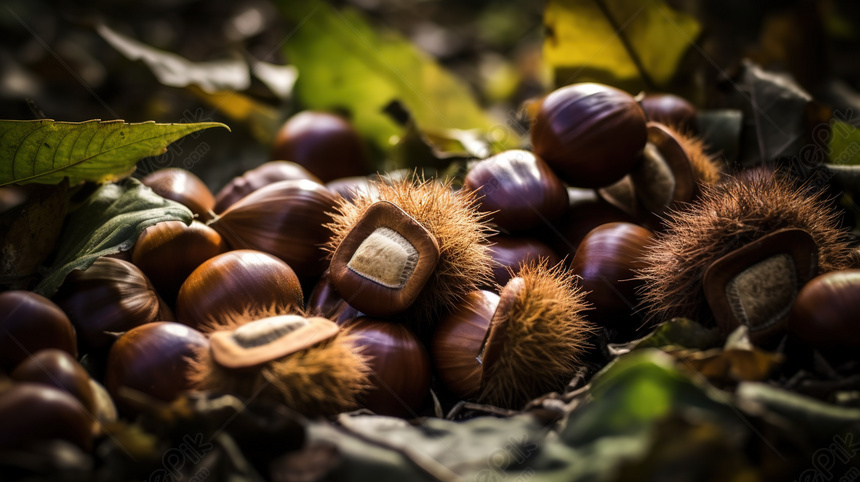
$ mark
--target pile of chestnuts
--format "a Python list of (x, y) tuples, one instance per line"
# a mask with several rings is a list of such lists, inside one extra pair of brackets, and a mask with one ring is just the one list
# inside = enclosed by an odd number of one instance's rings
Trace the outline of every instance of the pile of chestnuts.
[[(144, 230), (131, 251), (97, 259), (88, 269), (71, 273), (51, 300), (27, 291), (0, 292), (0, 369), (7, 374), (0, 387), (0, 413), (17, 415), (0, 417), (0, 448), (58, 438), (90, 451), (103, 423), (138, 414), (151, 400), (168, 403), (191, 391), (264, 399), (313, 418), (363, 408), (388, 416), (411, 418), (432, 413), (433, 400), (479, 402), (517, 410), (544, 393), (559, 391), (592, 360), (599, 343), (630, 340), (672, 317), (687, 317), (729, 333), (744, 324), (754, 344), (771, 348), (786, 338), (848, 357), (860, 344), (851, 316), (860, 308), (860, 276), (851, 245), (827, 202), (781, 173), (764, 170), (733, 177), (696, 134), (696, 111), (687, 101), (671, 95), (635, 97), (603, 84), (576, 84), (556, 90), (542, 100), (531, 129), (531, 150), (510, 150), (470, 164), (461, 187), (435, 179), (371, 176), (366, 148), (349, 122), (333, 114), (306, 111), (290, 119), (279, 133), (272, 160), (233, 179), (215, 195), (191, 172), (170, 168), (148, 174), (141, 181), (162, 196), (187, 206), (196, 216), (190, 225), (167, 221)], [(103, 363), (86, 371), (79, 361), (84, 354)]]

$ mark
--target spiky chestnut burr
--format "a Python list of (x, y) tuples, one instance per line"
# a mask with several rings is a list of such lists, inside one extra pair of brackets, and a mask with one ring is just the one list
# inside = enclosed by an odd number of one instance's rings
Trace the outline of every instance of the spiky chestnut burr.
[(484, 291), (475, 291), (453, 312), (442, 320), (434, 336), (431, 346), (434, 366), (444, 385), (456, 396), (504, 407), (518, 408), (531, 399), (544, 393), (562, 388), (576, 370), (594, 327), (585, 317), (583, 311), (587, 309), (583, 293), (573, 273), (560, 264), (551, 268), (543, 261), (522, 266), (517, 277), (511, 279), (498, 295)]
[(811, 236), (818, 250), (818, 273), (848, 268), (852, 260), (846, 233), (838, 228), (836, 213), (829, 209), (823, 198), (804, 188), (794, 186), (791, 181), (776, 174), (758, 173), (739, 179), (732, 178), (717, 186), (705, 186), (696, 202), (681, 210), (671, 212), (666, 221), (666, 228), (645, 251), (645, 267), (638, 271), (638, 276), (643, 280), (642, 299), (648, 321), (661, 322), (676, 317), (687, 317), (708, 325), (714, 323), (714, 317), (706, 301), (703, 285), (706, 270), (717, 260), (733, 251), (780, 229), (795, 228), (803, 230)]
[[(486, 241), (492, 231), (487, 224), (485, 214), (476, 211), (476, 193), (452, 190), (449, 184), (432, 180), (383, 182), (375, 182), (376, 193), (358, 192), (352, 202), (341, 200), (329, 226), (333, 234), (324, 248), (330, 253), (332, 282), (346, 301), (364, 313), (375, 316), (397, 316), (414, 327), (419, 334), (428, 332), (440, 315), (451, 310), (469, 293), (488, 283), (492, 275), (492, 260)], [(421, 259), (436, 258), (434, 266), (426, 268)], [(397, 308), (392, 310), (392, 303), (397, 303)], [(420, 282), (424, 287), (413, 288)]]
[(285, 315), (276, 310), (266, 312), (241, 313), (223, 317), (219, 325), (210, 327), (210, 347), (198, 351), (191, 366), (190, 378), (196, 388), (221, 393), (228, 393), (247, 399), (257, 396), (278, 402), (307, 416), (326, 416), (357, 408), (357, 397), (369, 386), (367, 360), (356, 344), (356, 337), (327, 319), (297, 315)]

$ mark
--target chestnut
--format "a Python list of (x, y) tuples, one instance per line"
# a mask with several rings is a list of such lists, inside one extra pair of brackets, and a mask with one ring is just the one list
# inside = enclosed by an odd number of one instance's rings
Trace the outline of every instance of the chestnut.
[(155, 171), (142, 178), (141, 182), (152, 189), (155, 193), (167, 199), (183, 204), (196, 215), (198, 220), (206, 222), (212, 218), (215, 200), (210, 190), (198, 177), (189, 171), (178, 168), (168, 168)]
[(93, 418), (79, 401), (71, 395), (52, 387), (36, 383), (21, 382), (13, 384), (0, 393), (0, 450), (20, 448), (28, 444), (58, 439), (68, 441), (87, 451), (91, 449), (94, 432)]
[(478, 192), (480, 199), (480, 210), (484, 212), (492, 212), (493, 221), (502, 228), (512, 231), (529, 229), (560, 217), (565, 211), (568, 205), (567, 188), (544, 161), (530, 152), (519, 150), (509, 150), (478, 162), (467, 172), (463, 184), (464, 189)]
[(662, 93), (647, 93), (638, 101), (649, 121), (654, 121), (671, 126), (683, 132), (695, 132), (697, 129), (697, 112), (694, 106), (684, 98), (672, 94)]
[(350, 123), (340, 116), (326, 112), (312, 111), (304, 111), (293, 116), (278, 130), (272, 153), (272, 159), (282, 159), (294, 162), (302, 166), (324, 182), (343, 177), (367, 175), (370, 171), (364, 141)]
[(90, 376), (77, 360), (69, 354), (61, 350), (53, 349), (45, 349), (36, 353), (26, 360), (22, 362), (10, 373), (10, 377), (15, 381), (37, 383), (49, 386), (70, 394), (80, 401), (88, 412), (93, 413), (97, 408), (95, 395), (92, 388)]
[(726, 335), (742, 324), (747, 327), (750, 341), (758, 345), (767, 345), (778, 340), (784, 332), (790, 309), (800, 288), (816, 275), (818, 250), (813, 239), (806, 231), (798, 229), (783, 229), (770, 233), (735, 250), (718, 259), (706, 270), (703, 282), (705, 296), (717, 323)]
[(173, 321), (172, 312), (140, 269), (131, 263), (117, 259), (103, 257), (96, 260), (90, 267), (83, 271), (74, 271), (68, 275), (55, 297), (55, 301), (67, 314), (76, 328), (81, 341), (90, 347), (96, 348), (108, 345), (115, 339), (115, 334), (127, 331), (137, 326), (155, 321)]
[(594, 188), (609, 185), (619, 180), (632, 169), (645, 145), (647, 139), (645, 114), (632, 96), (616, 88), (594, 83), (581, 83), (563, 87), (552, 92), (543, 100), (537, 113), (531, 131), (531, 140), (535, 154), (542, 159), (570, 186)]
[(558, 264), (561, 260), (556, 252), (542, 241), (531, 237), (509, 236), (499, 234), (489, 239), (491, 244), (490, 251), (494, 262), (493, 273), (495, 283), (499, 286), (504, 286), (515, 274), (521, 265), (536, 262), (545, 258), (550, 266)]
[(378, 193), (357, 192), (353, 201), (339, 200), (330, 226), (332, 235), (325, 247), (331, 254), (331, 279), (337, 290), (350, 305), (371, 316), (396, 316), (422, 337), (431, 330), (440, 314), (456, 306), (465, 294), (490, 282), (492, 264), (486, 240), (491, 233), (484, 214), (477, 211), (475, 193), (463, 190), (455, 191), (447, 184), (432, 180), (392, 180), (374, 183)]
[(226, 243), (218, 233), (206, 225), (196, 221), (187, 226), (179, 221), (167, 221), (149, 227), (140, 234), (133, 249), (132, 261), (149, 279), (160, 295), (170, 303), (175, 303), (176, 297), (183, 282), (199, 265), (211, 258), (228, 250)]
[(325, 183), (326, 188), (348, 201), (352, 202), (358, 193), (362, 193), (365, 195), (373, 195), (376, 193), (375, 184), (367, 176), (352, 176), (354, 177), (339, 178)]
[(282, 403), (289, 408), (308, 416), (326, 416), (357, 408), (357, 396), (369, 386), (366, 359), (357, 348), (355, 336), (346, 333), (328, 319), (295, 315), (270, 316), (265, 312), (259, 319), (245, 313), (225, 318), (211, 329), (209, 349), (198, 350), (190, 375), (197, 389), (230, 394), (249, 399), (257, 397)]
[(307, 180), (293, 180), (274, 183), (253, 192), (231, 206), (209, 225), (219, 232), (233, 249), (253, 249), (275, 255), (289, 264), (299, 277), (305, 279), (318, 277), (326, 269), (325, 254), (321, 247), (329, 238), (330, 232), (325, 225), (332, 220), (330, 212), (337, 203), (337, 198), (321, 184)]
[(209, 342), (203, 334), (185, 325), (173, 322), (156, 322), (140, 326), (125, 333), (114, 343), (109, 352), (105, 382), (108, 392), (122, 405), (121, 387), (130, 388), (162, 401), (168, 402), (174, 400), (183, 392), (193, 388), (190, 376), (190, 364), (197, 350), (208, 349)]
[(416, 418), (425, 400), (429, 394), (431, 369), (429, 357), (425, 348), (411, 331), (400, 323), (359, 316), (340, 325), (356, 338), (356, 344), (366, 359), (371, 372), (369, 380), (372, 387), (361, 396), (362, 406), (378, 414), (406, 418)]
[(11, 369), (34, 353), (44, 349), (55, 348), (66, 352), (75, 357), (77, 356), (77, 344), (73, 325), (62, 309), (50, 300), (33, 292), (17, 290), (0, 292), (0, 370)]
[(860, 345), (860, 333), (857, 328), (857, 314), (860, 310), (860, 269), (834, 271), (817, 276), (801, 288), (790, 310), (786, 328), (789, 333), (803, 343), (818, 349), (828, 351), (837, 351), (850, 350), (856, 360), (856, 350)]
[(576, 283), (573, 273), (560, 264), (550, 268), (544, 262), (523, 266), (518, 276), (509, 281), (498, 296), (486, 291), (473, 291), (460, 305), (441, 321), (432, 339), (431, 349), (433, 364), (442, 383), (451, 393), (461, 398), (516, 409), (543, 393), (562, 389), (576, 370), (594, 328), (582, 314), (586, 307), (583, 292)]
[(215, 205), (213, 209), (217, 213), (221, 213), (243, 197), (263, 187), (276, 182), (288, 180), (310, 180), (322, 184), (321, 180), (300, 165), (289, 161), (270, 161), (248, 171), (232, 180), (219, 191), (215, 198)]
[(223, 317), (233, 313), (239, 313), (249, 310), (277, 307), (287, 311), (302, 308), (303, 296), (299, 280), (292, 268), (281, 260), (269, 254), (252, 250), (235, 250), (216, 256), (203, 263), (191, 273), (182, 285), (177, 298), (177, 309), (178, 321), (196, 329), (218, 322)]
[(625, 333), (634, 332), (641, 324), (633, 320), (634, 311), (638, 302), (636, 292), (640, 285), (636, 278), (635, 270), (644, 266), (643, 259), (645, 248), (651, 241), (653, 236), (650, 231), (638, 225), (627, 223), (609, 223), (597, 227), (590, 231), (581, 242), (571, 263), (571, 270), (581, 277), (582, 289), (588, 293), (584, 297), (595, 309), (588, 314), (589, 319), (599, 325)]

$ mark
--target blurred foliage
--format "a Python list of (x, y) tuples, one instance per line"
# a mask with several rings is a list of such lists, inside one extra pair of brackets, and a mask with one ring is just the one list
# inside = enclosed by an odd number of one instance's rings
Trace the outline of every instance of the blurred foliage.
[(623, 87), (634, 93), (644, 89), (652, 91), (667, 85), (674, 75), (682, 56), (698, 39), (701, 28), (693, 16), (672, 9), (662, 0), (633, 1), (629, 0), (552, 0), (547, 5), (544, 18), (546, 37), (544, 45), (544, 60), (555, 68), (556, 83), (562, 85), (573, 82), (594, 81)]

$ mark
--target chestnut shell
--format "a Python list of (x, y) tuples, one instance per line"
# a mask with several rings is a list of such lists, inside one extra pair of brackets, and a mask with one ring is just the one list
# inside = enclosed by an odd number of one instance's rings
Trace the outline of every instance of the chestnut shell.
[(645, 145), (647, 136), (645, 114), (632, 96), (618, 89), (604, 85), (591, 83), (581, 83), (560, 88), (550, 94), (543, 100), (531, 130), (531, 140), (535, 154), (544, 160), (570, 186), (595, 188), (609, 185), (617, 181), (630, 171)]
[(265, 309), (273, 306), (284, 308), (302, 308), (303, 296), (299, 281), (294, 271), (283, 261), (269, 254), (252, 250), (236, 250), (218, 255), (199, 266), (186, 280), (180, 289), (177, 299), (177, 317), (179, 322), (198, 329), (210, 323), (226, 313), (240, 314), (249, 309)]
[(325, 253), (321, 247), (328, 239), (331, 233), (325, 225), (333, 220), (330, 214), (337, 202), (336, 196), (319, 183), (307, 180), (293, 180), (274, 183), (253, 192), (234, 204), (209, 225), (219, 232), (233, 249), (252, 249), (272, 254), (285, 261), (302, 279), (319, 277), (326, 268)]
[(281, 159), (291, 161), (301, 165), (324, 182), (343, 177), (366, 175), (370, 170), (363, 140), (350, 123), (341, 117), (331, 113), (315, 111), (304, 111), (293, 116), (278, 130), (272, 153), (272, 159)]
[(215, 200), (210, 190), (198, 177), (189, 171), (178, 168), (168, 168), (155, 171), (142, 178), (141, 182), (152, 189), (155, 193), (165, 198), (182, 204), (198, 216), (198, 220), (205, 221), (211, 219), (212, 211), (215, 205)]
[(125, 386), (166, 402), (173, 401), (180, 393), (193, 388), (188, 376), (189, 364), (197, 350), (208, 348), (209, 342), (203, 334), (185, 325), (173, 322), (155, 322), (132, 329), (119, 338), (110, 349), (105, 380), (106, 387), (114, 399), (120, 402), (119, 388)]
[(322, 181), (299, 164), (287, 161), (270, 161), (246, 172), (240, 176), (234, 178), (218, 192), (215, 198), (214, 212), (220, 213), (250, 193), (268, 185), (279, 181), (304, 179), (322, 183)]
[(787, 324), (787, 330), (802, 343), (821, 349), (831, 349), (848, 348), (856, 350), (860, 345), (860, 324), (858, 324), (858, 313), (860, 313), (860, 270), (846, 270), (834, 271), (817, 276), (807, 283), (799, 292), (792, 307)]
[(568, 205), (567, 189), (564, 184), (545, 162), (531, 153), (523, 150), (509, 150), (479, 162), (470, 169), (465, 178), (462, 188), (473, 191), (477, 191), (480, 198), (480, 210), (484, 212), (494, 212), (491, 219), (501, 227), (512, 231), (532, 228), (559, 217), (564, 213)]
[(112, 333), (121, 333), (146, 323), (173, 320), (173, 313), (161, 299), (153, 286), (140, 269), (131, 263), (113, 258), (99, 258), (90, 267), (83, 271), (74, 271), (69, 274), (55, 297), (56, 302), (67, 314), (77, 329), (79, 338), (89, 347), (101, 347), (110, 344), (115, 338)]
[(59, 306), (47, 298), (29, 291), (10, 290), (0, 293), (0, 369), (11, 369), (39, 350), (51, 348), (59, 349), (77, 357), (77, 344), (74, 327), (68, 317)]
[(89, 412), (96, 412), (96, 401), (89, 375), (82, 365), (73, 357), (64, 351), (53, 349), (46, 349), (40, 351), (21, 363), (10, 373), (10, 377), (15, 381), (38, 383), (61, 390), (77, 398)]
[(361, 349), (362, 354), (369, 357), (368, 364), (372, 370), (370, 381), (373, 387), (363, 394), (364, 406), (378, 414), (408, 418), (416, 417), (429, 392), (430, 384), (430, 362), (427, 352), (416, 336), (402, 324), (368, 317), (361, 317), (346, 322), (343, 327), (358, 338), (357, 344)]

